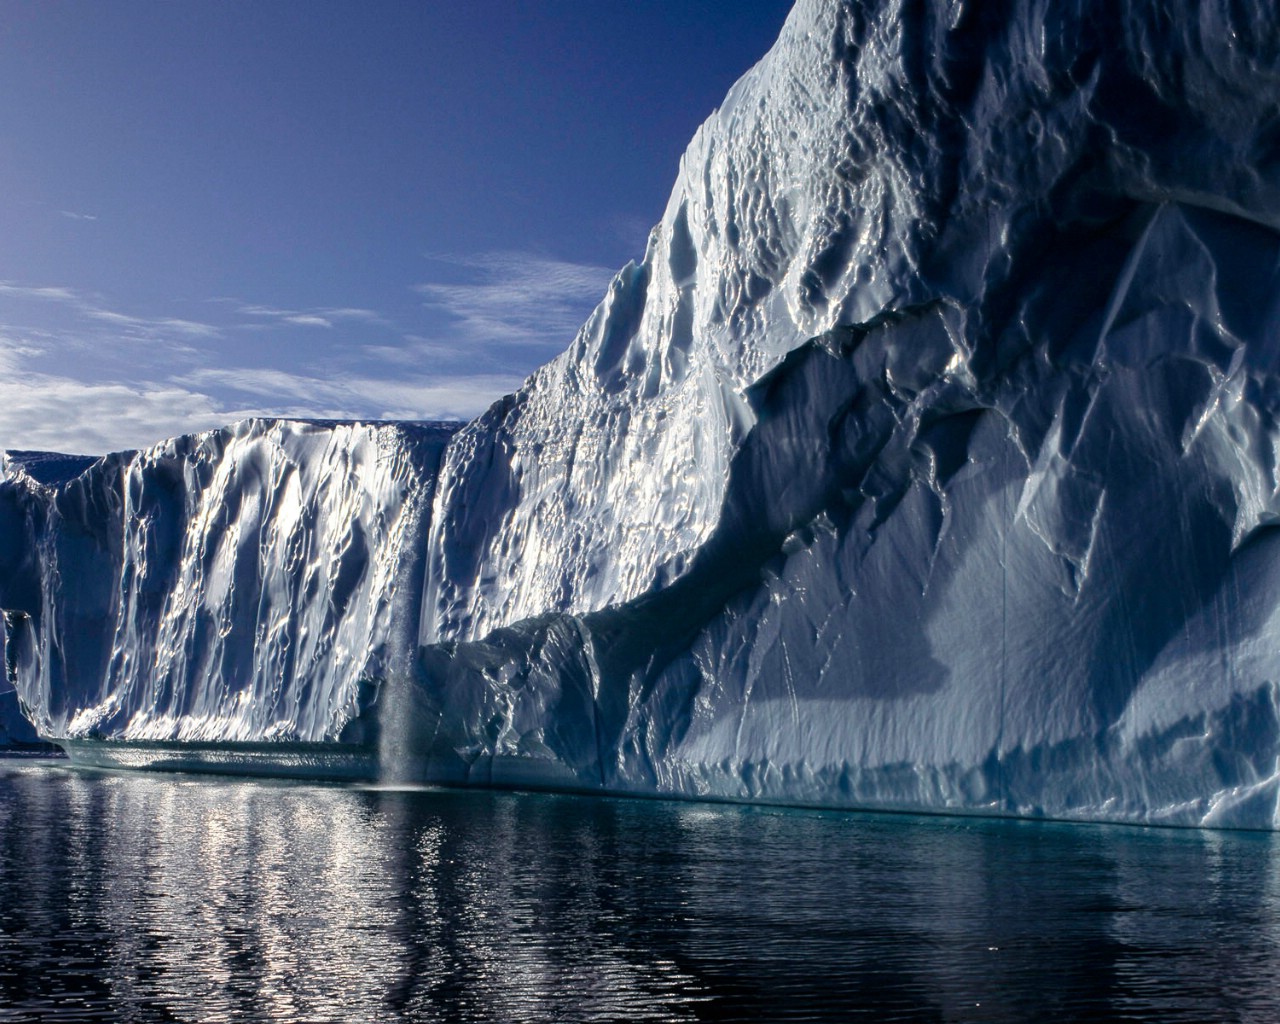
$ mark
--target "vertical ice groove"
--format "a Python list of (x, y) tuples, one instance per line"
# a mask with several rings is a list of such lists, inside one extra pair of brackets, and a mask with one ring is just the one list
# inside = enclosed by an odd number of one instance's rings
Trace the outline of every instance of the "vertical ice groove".
[[(362, 678), (381, 669), (395, 629), (416, 637), (417, 602), (412, 596), (421, 579), (421, 551), (438, 458), (453, 428), (428, 425), (341, 424), (259, 420), (98, 461), (60, 491), (48, 491), (47, 554), (35, 571), (44, 599), (37, 641), (48, 653), (22, 682), (24, 695), (43, 710), (42, 730), (51, 735), (101, 734), (134, 739), (236, 740), (275, 737), (309, 740), (335, 739), (362, 708), (356, 692)], [(411, 617), (387, 615), (394, 601), (409, 601)], [(12, 480), (0, 499), (14, 501)]]

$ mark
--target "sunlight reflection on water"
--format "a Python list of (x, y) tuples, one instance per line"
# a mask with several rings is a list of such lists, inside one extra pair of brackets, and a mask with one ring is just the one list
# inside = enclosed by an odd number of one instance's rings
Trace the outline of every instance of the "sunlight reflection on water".
[(156, 775), (94, 773), (41, 764), (0, 762), (0, 1020), (382, 1021), (831, 1020), (1280, 1019), (1280, 995), (1271, 977), (1280, 943), (1280, 864), (1271, 835), (765, 810), (726, 806), (423, 789), (392, 790)]

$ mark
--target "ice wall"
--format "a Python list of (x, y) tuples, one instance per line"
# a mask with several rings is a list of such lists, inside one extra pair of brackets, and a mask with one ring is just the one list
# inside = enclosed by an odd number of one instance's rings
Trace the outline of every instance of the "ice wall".
[(770, 54), (738, 83), (690, 144), (662, 221), (652, 230), (643, 262), (625, 267), (567, 351), (535, 374), (522, 389), (468, 427), (449, 450), (433, 526), (424, 638), (476, 639), (499, 626), (552, 609), (586, 611), (626, 599), (681, 576), (689, 555), (714, 529), (733, 451), (752, 424), (740, 392), (798, 344), (836, 324), (869, 320), (910, 287), (923, 197), (877, 118), (883, 95), (897, 86), (875, 66), (864, 66), (858, 35), (869, 32), (857, 7), (809, 3), (796, 10)]
[[(34, 607), (39, 605), (41, 568), (39, 558), (41, 539), (47, 528), (47, 503), (42, 498), (42, 488), (70, 479), (90, 464), (93, 459), (52, 453), (16, 451), (0, 453), (0, 609)], [(10, 663), (10, 655), (17, 656), (17, 648), (10, 649), (6, 642), (6, 630), (0, 630), (0, 663), (6, 667), (0, 675), (0, 750), (36, 743), (40, 738), (35, 727), (23, 711), (16, 685), (17, 662)]]
[(853, 806), (909, 807), (1178, 823), (1275, 825), (1280, 727), (1275, 586), (1277, 282), (1280, 216), (1280, 20), (1267, 3), (802, 3), (774, 48), (697, 134), (643, 264), (626, 268), (570, 350), (461, 435), (449, 453), (434, 515), (416, 728), (426, 774)]
[(991, 363), (1007, 360), (1032, 343), (1008, 328), (1022, 306), (1056, 304), (1067, 335), (1100, 299), (1076, 295), (1076, 276), (1100, 277), (1115, 268), (1065, 266), (1062, 280), (1046, 280), (1044, 271), (1090, 235), (1101, 235), (1140, 205), (1174, 201), (1274, 227), (1278, 200), (1272, 156), (1275, 18), (1266, 3), (920, 3), (801, 0), (771, 52), (737, 84), (690, 144), (668, 206), (640, 264), (626, 266), (568, 351), (465, 431), (448, 454), (434, 525), (423, 639), (477, 639), (494, 628), (553, 608), (578, 612), (599, 608), (675, 579), (718, 521), (729, 460), (753, 421), (741, 392), (795, 347), (835, 326), (861, 324), (933, 301), (959, 305), (961, 346), (981, 384)]
[(348, 726), (376, 696), (378, 683), (412, 656), (419, 616), (423, 554), (435, 473), (452, 426), (247, 420), (224, 429), (172, 440), (149, 450), (56, 464), (11, 454), (0, 489), (8, 662), (17, 690), (44, 735), (157, 740), (359, 739)]

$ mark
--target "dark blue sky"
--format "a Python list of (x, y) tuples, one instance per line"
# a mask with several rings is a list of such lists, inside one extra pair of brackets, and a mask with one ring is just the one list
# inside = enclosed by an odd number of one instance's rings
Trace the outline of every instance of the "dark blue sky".
[(376, 3), (114, 2), (0, 3), (0, 445), (99, 451), (138, 445), (249, 413), (414, 417), (473, 414), (564, 347), (617, 268), (641, 256), (648, 228), (660, 218), (686, 142), (732, 84), (773, 44), (790, 4), (782, 0), (579, 0)]

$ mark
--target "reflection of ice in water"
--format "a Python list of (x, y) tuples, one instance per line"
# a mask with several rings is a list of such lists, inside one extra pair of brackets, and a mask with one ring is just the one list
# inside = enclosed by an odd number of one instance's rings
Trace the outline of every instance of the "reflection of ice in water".
[(58, 1020), (58, 1011), (108, 1019), (378, 1021), (851, 1020), (985, 1019), (1277, 1020), (1280, 1008), (1272, 974), (1280, 950), (1279, 847), (1272, 836), (765, 810), (739, 807), (467, 791), (373, 792), (341, 787), (88, 772), (0, 762), (0, 1020)]
[(369, 840), (369, 818), (348, 795), (336, 789), (230, 785), (201, 780), (111, 779), (89, 776), (72, 784), (87, 791), (108, 788), (107, 801), (75, 824), (92, 832), (96, 814), (104, 811), (119, 825), (107, 830), (93, 860), (87, 863), (86, 891), (79, 898), (89, 916), (98, 914), (112, 955), (109, 981), (121, 1001), (137, 1000), (188, 1009), (188, 1019), (345, 1020), (343, 1007), (378, 1007), (383, 997), (382, 971), (399, 956), (392, 907), (373, 899), (391, 866), (386, 850)]
[[(0, 893), (10, 911), (23, 904), (17, 934), (25, 959), (0, 966), (0, 1019), (58, 1019), (57, 1014), (25, 1014), (11, 979), (25, 977), (29, 986), (74, 988), (119, 1019), (131, 1019), (127, 1009), (163, 1007), (180, 1020), (389, 1021), (685, 1020), (692, 1016), (670, 992), (673, 965), (635, 957), (620, 941), (590, 930), (602, 916), (600, 858), (571, 834), (566, 847), (537, 809), (531, 817), (518, 799), (418, 793), (370, 793), (335, 787), (45, 771), (0, 799), (0, 822), (18, 809), (29, 828), (11, 831), (0, 853)], [(76, 842), (47, 847), (54, 824)], [(0, 950), (13, 951), (0, 931)], [(53, 948), (43, 940), (63, 936)]]

